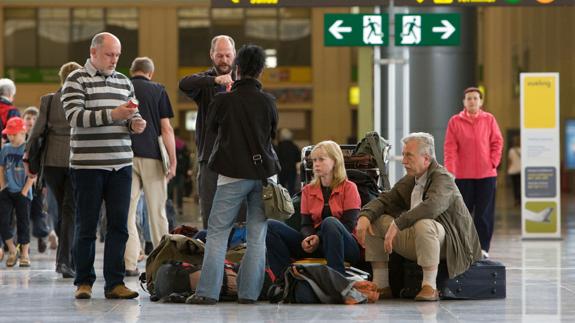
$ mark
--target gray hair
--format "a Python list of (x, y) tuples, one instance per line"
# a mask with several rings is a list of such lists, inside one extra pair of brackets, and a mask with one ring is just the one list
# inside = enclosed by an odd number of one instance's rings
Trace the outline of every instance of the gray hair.
[(229, 41), (233, 49), (233, 50), (235, 54), (235, 43), (233, 39), (229, 36), (225, 35), (217, 35), (219, 36), (215, 36), (211, 41), (210, 55), (214, 52), (216, 44), (220, 39), (225, 39)]
[(138, 57), (133, 60), (133, 61), (130, 68), (130, 73), (142, 72), (146, 74), (148, 74), (154, 72), (155, 67), (153, 61), (148, 57)]
[(403, 138), (402, 137), (402, 142), (404, 145), (412, 141), (417, 141), (419, 149), (420, 154), (428, 155), (430, 157), (434, 160), (436, 159), (435, 152), (434, 138), (431, 134), (423, 132), (414, 132), (416, 133), (411, 133)]
[(97, 48), (101, 46), (104, 42), (107, 37), (110, 37), (115, 39), (120, 43), (119, 39), (114, 35), (108, 32), (103, 32), (96, 34), (92, 39), (90, 47), (91, 48)]
[(11, 97), (13, 97), (16, 93), (16, 87), (14, 83), (11, 79), (6, 78), (2, 78), (1, 80), (0, 78), (0, 96)]

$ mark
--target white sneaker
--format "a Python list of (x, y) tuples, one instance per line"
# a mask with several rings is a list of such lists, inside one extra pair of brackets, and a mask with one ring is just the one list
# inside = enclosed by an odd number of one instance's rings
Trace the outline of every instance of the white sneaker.
[(489, 255), (487, 251), (483, 250), (481, 250), (482, 254), (482, 258), (485, 259), (489, 258)]

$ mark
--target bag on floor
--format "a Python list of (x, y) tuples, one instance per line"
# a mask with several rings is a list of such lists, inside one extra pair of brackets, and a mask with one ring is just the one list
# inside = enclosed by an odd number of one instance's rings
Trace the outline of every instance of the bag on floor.
[(155, 295), (154, 284), (154, 276), (157, 270), (165, 263), (172, 261), (176, 261), (185, 262), (194, 265), (202, 264), (204, 251), (204, 243), (196, 239), (189, 238), (183, 235), (173, 234), (167, 234), (162, 237), (159, 245), (149, 254), (146, 263), (146, 271), (140, 277), (140, 282), (146, 284), (146, 289), (151, 295)]
[[(287, 303), (314, 304), (314, 303), (331, 304), (358, 304), (377, 301), (376, 293), (377, 287), (373, 282), (364, 282), (350, 281), (338, 272), (325, 265), (312, 264), (308, 265), (297, 264), (291, 266), (287, 269), (282, 277), (278, 278), (270, 288), (268, 292), (268, 297), (271, 303), (276, 303), (280, 302)], [(360, 290), (355, 288), (353, 284), (357, 284)]]
[[(439, 293), (441, 299), (498, 299), (506, 297), (506, 277), (505, 266), (499, 262), (487, 259), (483, 259), (472, 264), (467, 271), (451, 279), (448, 278), (448, 274), (447, 267), (444, 261), (440, 263), (438, 274), (436, 282)], [(401, 294), (401, 298), (414, 298), (420, 290), (423, 273), (422, 269), (414, 262), (406, 260), (403, 264), (404, 274), (404, 285)]]
[[(156, 301), (174, 303), (184, 303), (186, 299), (195, 291), (200, 279), (201, 275), (202, 266), (191, 264), (184, 262), (171, 261), (160, 266), (156, 272), (154, 280), (154, 295), (150, 297), (152, 301)], [(224, 274), (222, 286), (220, 294), (220, 300), (237, 300), (237, 269), (233, 264), (226, 262), (224, 266)]]

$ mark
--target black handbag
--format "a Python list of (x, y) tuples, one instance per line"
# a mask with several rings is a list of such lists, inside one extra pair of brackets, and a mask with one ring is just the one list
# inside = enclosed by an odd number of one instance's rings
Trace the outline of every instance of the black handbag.
[(47, 116), (45, 125), (41, 135), (31, 140), (28, 151), (28, 166), (29, 172), (33, 174), (37, 174), (39, 178), (38, 181), (40, 183), (43, 175), (43, 165), (46, 157), (48, 132), (49, 131), (48, 122), (49, 117), (50, 113), (50, 108), (53, 100), (54, 94), (51, 94), (47, 109)]

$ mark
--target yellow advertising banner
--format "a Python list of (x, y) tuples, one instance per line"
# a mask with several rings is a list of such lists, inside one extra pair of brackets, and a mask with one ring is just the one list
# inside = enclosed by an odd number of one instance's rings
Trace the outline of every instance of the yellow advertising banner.
[(524, 128), (555, 128), (556, 126), (556, 77), (535, 76), (531, 77), (525, 77), (524, 86), (524, 92), (525, 100), (524, 111), (525, 115), (524, 124)]

